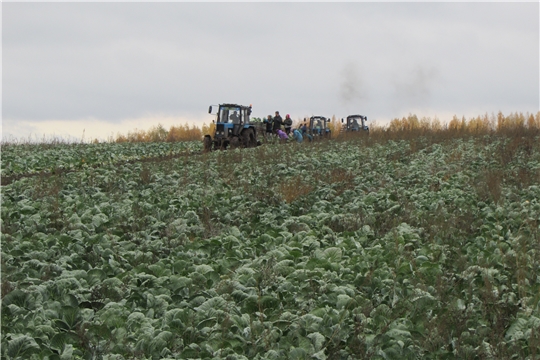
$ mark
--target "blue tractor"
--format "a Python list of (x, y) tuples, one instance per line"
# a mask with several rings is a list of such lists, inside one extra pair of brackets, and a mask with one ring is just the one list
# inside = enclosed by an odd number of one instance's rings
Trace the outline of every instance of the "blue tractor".
[(323, 116), (312, 116), (309, 120), (309, 124), (307, 128), (308, 137), (310, 141), (314, 140), (323, 139), (331, 139), (331, 131), (328, 125), (330, 121), (330, 119)]
[(369, 126), (366, 125), (367, 120), (367, 116), (359, 115), (349, 115), (346, 120), (345, 124), (343, 117), (341, 120), (343, 124), (343, 130), (346, 132), (362, 132), (366, 134), (369, 134)]
[[(212, 150), (224, 150), (230, 148), (246, 148), (255, 147), (260, 144), (257, 139), (257, 129), (255, 125), (250, 122), (250, 115), (253, 107), (227, 103), (218, 105), (218, 110), (216, 114), (215, 127), (215, 131), (213, 139), (211, 135), (205, 135), (203, 141), (205, 153)], [(212, 114), (212, 106), (209, 106), (209, 113)]]

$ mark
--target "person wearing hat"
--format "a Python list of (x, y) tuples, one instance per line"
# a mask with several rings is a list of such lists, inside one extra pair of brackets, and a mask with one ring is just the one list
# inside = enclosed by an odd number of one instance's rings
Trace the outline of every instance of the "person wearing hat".
[(276, 111), (275, 114), (273, 121), (273, 129), (274, 133), (277, 133), (277, 130), (280, 129), (283, 124), (283, 120), (279, 113), (279, 111)]
[(284, 122), (285, 131), (287, 135), (289, 135), (291, 131), (293, 121), (292, 120), (289, 114), (287, 114), (285, 119)]

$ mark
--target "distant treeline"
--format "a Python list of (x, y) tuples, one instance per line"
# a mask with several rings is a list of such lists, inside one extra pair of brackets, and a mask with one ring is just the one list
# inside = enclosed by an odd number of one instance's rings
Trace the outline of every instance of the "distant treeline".
[[(437, 118), (421, 117), (411, 114), (406, 117), (396, 118), (384, 125), (380, 125), (375, 122), (370, 124), (371, 135), (382, 135), (391, 133), (396, 136), (408, 134), (413, 135), (430, 132), (438, 132), (458, 134), (475, 134), (516, 131), (540, 131), (540, 111), (535, 114), (516, 112), (505, 116), (502, 112), (496, 114), (487, 114), (468, 119), (455, 116), (449, 121), (442, 121)], [(163, 141), (167, 142), (200, 140), (204, 135), (213, 133), (215, 124), (205, 125), (200, 128), (194, 125), (183, 125), (173, 126), (167, 131), (160, 123), (148, 130), (136, 130), (128, 132), (127, 135), (119, 134), (115, 137), (108, 140), (112, 142), (154, 142)], [(338, 134), (341, 127), (341, 121), (333, 117), (329, 125), (334, 134)], [(294, 126), (301, 124), (304, 120), (296, 120)]]
[(107, 141), (120, 143), (127, 142), (169, 142), (188, 141), (201, 140), (204, 135), (214, 131), (215, 124), (211, 124), (209, 125), (203, 124), (201, 128), (194, 125), (191, 126), (187, 125), (173, 125), (167, 130), (160, 124), (156, 125), (147, 130), (140, 130), (136, 129), (127, 133), (126, 135), (122, 134), (117, 134), (115, 138), (111, 137)]
[(386, 126), (374, 126), (372, 130), (398, 132), (425, 130), (426, 131), (454, 131), (473, 133), (481, 133), (522, 130), (536, 130), (540, 129), (540, 110), (536, 115), (519, 113), (510, 113), (507, 117), (500, 112), (496, 115), (489, 115), (487, 114), (466, 120), (464, 116), (460, 120), (456, 115), (448, 122), (442, 122), (437, 118), (423, 118), (419, 119), (416, 115), (411, 115), (398, 119), (394, 119)]
[[(449, 121), (443, 121), (438, 118), (420, 117), (411, 113), (406, 117), (392, 119), (388, 124), (379, 124), (375, 121), (370, 123), (370, 136), (392, 138), (415, 136), (428, 133), (451, 134), (458, 135), (492, 133), (540, 131), (540, 111), (535, 114), (516, 112), (505, 116), (501, 111), (497, 114), (487, 114), (468, 119), (455, 116)], [(204, 124), (200, 127), (193, 125), (173, 125), (167, 130), (162, 124), (158, 124), (147, 130), (134, 129), (124, 134), (119, 133), (115, 136), (109, 136), (105, 141), (94, 139), (93, 143), (104, 142), (119, 143), (134, 142), (164, 142), (199, 141), (207, 134), (213, 134), (215, 127), (214, 123)], [(333, 116), (329, 123), (329, 127), (334, 135), (333, 137), (339, 136), (342, 125), (341, 120)], [(51, 139), (44, 139), (41, 143), (60, 144), (73, 142), (57, 138)], [(2, 145), (27, 143), (24, 140), (4, 139)], [(301, 125), (305, 120), (299, 119), (294, 121), (293, 127)], [(254, 118), (255, 122), (260, 121), (258, 118)]]

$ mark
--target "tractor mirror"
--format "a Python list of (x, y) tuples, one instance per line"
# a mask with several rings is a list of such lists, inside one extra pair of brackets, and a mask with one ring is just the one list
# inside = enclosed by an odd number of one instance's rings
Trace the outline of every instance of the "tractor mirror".
[(342, 124), (344, 121), (343, 117), (341, 120)]
[(212, 111), (212, 107), (210, 104), (208, 111), (208, 113), (211, 113)]

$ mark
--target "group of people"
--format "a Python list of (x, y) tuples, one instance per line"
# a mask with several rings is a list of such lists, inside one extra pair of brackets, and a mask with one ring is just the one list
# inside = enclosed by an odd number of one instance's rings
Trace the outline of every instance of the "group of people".
[(307, 133), (307, 127), (305, 123), (301, 126), (295, 129), (292, 128), (293, 122), (289, 114), (286, 115), (285, 120), (280, 116), (279, 111), (276, 111), (274, 118), (270, 115), (263, 121), (266, 125), (266, 133), (267, 137), (269, 136), (276, 135), (280, 140), (285, 141), (292, 139), (296, 140), (299, 143), (303, 142), (304, 135), (310, 137)]

